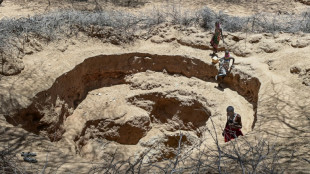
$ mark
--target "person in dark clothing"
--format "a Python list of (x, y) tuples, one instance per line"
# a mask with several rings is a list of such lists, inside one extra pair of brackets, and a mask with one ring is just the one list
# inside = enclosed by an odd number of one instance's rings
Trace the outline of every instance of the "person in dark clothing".
[(239, 136), (243, 136), (243, 134), (241, 130), (242, 126), (241, 117), (240, 115), (234, 112), (234, 108), (232, 106), (228, 106), (227, 109), (227, 120), (224, 131), (223, 131), (222, 135), (224, 136), (225, 142), (227, 142), (238, 137)]

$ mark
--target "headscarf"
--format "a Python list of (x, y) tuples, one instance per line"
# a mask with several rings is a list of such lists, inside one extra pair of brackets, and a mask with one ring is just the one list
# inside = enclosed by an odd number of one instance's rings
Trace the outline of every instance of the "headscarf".
[(225, 54), (225, 58), (229, 58), (230, 56), (229, 50), (228, 52), (226, 49)]
[(227, 108), (227, 112), (234, 112), (234, 108), (232, 106), (228, 106)]

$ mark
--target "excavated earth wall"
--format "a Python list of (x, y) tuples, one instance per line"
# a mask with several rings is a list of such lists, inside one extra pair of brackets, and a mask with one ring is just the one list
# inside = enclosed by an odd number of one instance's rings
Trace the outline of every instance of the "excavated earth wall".
[[(190, 78), (195, 77), (204, 81), (211, 82), (215, 82), (214, 78), (218, 71), (215, 65), (209, 64), (198, 59), (182, 56), (160, 55), (144, 53), (128, 53), (116, 55), (100, 55), (88, 58), (68, 72), (58, 77), (50, 88), (36, 94), (31, 105), (23, 109), (17, 110), (14, 115), (5, 114), (7, 121), (14, 125), (21, 125), (26, 130), (38, 134), (42, 132), (52, 141), (60, 141), (65, 132), (64, 121), (67, 117), (71, 116), (73, 112), (86, 97), (90, 91), (104, 87), (108, 87), (116, 85), (130, 83), (124, 79), (128, 75), (146, 71), (165, 72), (169, 74), (176, 74)], [(124, 144), (136, 144), (145, 134), (149, 129), (150, 122), (166, 123), (168, 119), (163, 117), (160, 110), (168, 105), (178, 106), (181, 102), (176, 99), (171, 98), (166, 100), (164, 96), (157, 97), (160, 94), (142, 95), (138, 97), (156, 102), (157, 106), (150, 112), (157, 118), (146, 119), (141, 117), (144, 127), (140, 129), (134, 125), (134, 121), (128, 122), (117, 130), (120, 136), (116, 138), (107, 134), (102, 135), (98, 133), (97, 137)], [(253, 129), (256, 121), (256, 114), (258, 98), (258, 94), (260, 87), (260, 82), (258, 78), (253, 77), (236, 69), (224, 80), (227, 87), (237, 92), (253, 105), (254, 113), (254, 120), (252, 127)], [(183, 130), (189, 130), (188, 122), (193, 122), (196, 128), (204, 125), (211, 113), (196, 112), (189, 114), (191, 109), (193, 110), (201, 107), (201, 103), (197, 103), (184, 109), (184, 114), (180, 115), (180, 119), (185, 122)], [(102, 119), (88, 121), (82, 131), (79, 137), (83, 137), (90, 127), (101, 127), (102, 131), (108, 130), (119, 125)], [(80, 138), (74, 140), (81, 145), (86, 143)], [(132, 134), (137, 135), (130, 137), (126, 131), (130, 129)], [(186, 117), (191, 114), (192, 119)], [(46, 108), (51, 108), (47, 113)], [(134, 102), (133, 100), (128, 100)]]

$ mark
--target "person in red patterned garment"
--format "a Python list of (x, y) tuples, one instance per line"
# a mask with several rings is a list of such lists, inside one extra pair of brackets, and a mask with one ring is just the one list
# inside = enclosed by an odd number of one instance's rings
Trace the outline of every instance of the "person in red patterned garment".
[(224, 41), (223, 32), (219, 22), (218, 20), (215, 24), (215, 29), (214, 34), (210, 42), (210, 43), (213, 48), (213, 52), (212, 56), (216, 56), (216, 54), (218, 50), (218, 46), (221, 39), (223, 40), (224, 43)]
[(224, 131), (223, 131), (222, 135), (224, 136), (225, 142), (227, 142), (238, 137), (239, 136), (243, 136), (243, 134), (241, 130), (242, 126), (241, 117), (240, 115), (234, 112), (234, 108), (232, 106), (228, 106), (227, 109), (227, 120)]

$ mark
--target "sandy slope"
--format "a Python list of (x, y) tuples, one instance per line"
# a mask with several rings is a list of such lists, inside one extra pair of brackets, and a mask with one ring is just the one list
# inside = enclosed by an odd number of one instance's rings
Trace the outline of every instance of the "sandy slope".
[[(18, 4), (20, 3), (14, 3), (13, 1), (7, 0), (2, 3), (0, 7), (0, 19), (11, 18), (17, 18), (26, 16), (31, 15), (33, 15), (37, 13), (41, 13), (44, 11), (42, 6), (36, 6), (35, 3), (29, 3), (29, 6), (22, 6)], [(31, 7), (33, 8), (28, 8)]]
[[(301, 165), (307, 157), (307, 145), (309, 133), (307, 130), (307, 114), (309, 110), (308, 89), (309, 87), (302, 84), (302, 80), (296, 75), (290, 74), (290, 67), (303, 61), (303, 65), (309, 65), (309, 61), (303, 57), (307, 54), (308, 47), (300, 49), (293, 48), (288, 46), (273, 54), (256, 54), (247, 58), (236, 57), (238, 64), (236, 68), (249, 73), (259, 78), (261, 85), (259, 96), (257, 119), (254, 130), (250, 133), (260, 135), (263, 133), (271, 140), (275, 139), (274, 135), (278, 135), (277, 141), (283, 143), (282, 145), (296, 146), (298, 142), (305, 146), (298, 149), (296, 153), (300, 156), (296, 169), (305, 167), (307, 165)], [(70, 127), (79, 130), (82, 125), (73, 123), (81, 123), (81, 119), (79, 115), (84, 111), (98, 111), (100, 114), (101, 103), (111, 103), (111, 108), (113, 112), (120, 111), (130, 105), (125, 99), (131, 96), (138, 95), (140, 93), (151, 93), (157, 91), (164, 94), (171, 90), (176, 91), (194, 91), (199, 96), (203, 96), (208, 101), (212, 101), (211, 113), (218, 113), (220, 117), (218, 121), (214, 120), (221, 130), (223, 123), (226, 105), (235, 105), (237, 112), (241, 114), (245, 126), (243, 131), (246, 133), (251, 130), (249, 127), (253, 119), (251, 112), (252, 106), (235, 92), (225, 89), (225, 91), (219, 91), (213, 87), (217, 84), (205, 82), (197, 79), (169, 75), (161, 73), (149, 72), (147, 73), (139, 73), (129, 77), (129, 79), (137, 79), (129, 86), (136, 86), (132, 88), (126, 85), (100, 89), (90, 92), (74, 113), (66, 120), (65, 125), (66, 133), (64, 134), (66, 138), (52, 146), (59, 146), (66, 154), (70, 155), (75, 146), (70, 146), (68, 142), (73, 135)], [(54, 83), (56, 77), (71, 69), (77, 64), (81, 63), (85, 58), (101, 54), (119, 54), (129, 52), (146, 52), (154, 54), (167, 55), (185, 55), (199, 59), (205, 62), (210, 62), (210, 58), (207, 55), (211, 52), (183, 46), (173, 42), (167, 43), (155, 44), (151, 42), (140, 41), (134, 45), (121, 48), (111, 45), (101, 44), (95, 40), (90, 40), (86, 42), (78, 42), (74, 45), (70, 45), (67, 51), (63, 52), (55, 50), (54, 44), (47, 46), (44, 51), (25, 57), (24, 59), (26, 66), (25, 70), (19, 75), (11, 77), (4, 77), (1, 81), (1, 85), (4, 89), (13, 85), (15, 87), (9, 91), (11, 100), (16, 100), (22, 107), (30, 104), (32, 96), (43, 89), (46, 89)], [(92, 153), (96, 143), (89, 142), (86, 149), (82, 149), (81, 154), (93, 159)], [(45, 152), (44, 148), (51, 148), (43, 146), (41, 151), (36, 147), (21, 143), (21, 147), (17, 148), (16, 152), (31, 148), (39, 153)], [(166, 84), (162, 85), (161, 87), (147, 90), (140, 90), (144, 86), (162, 84), (161, 79), (167, 79)], [(133, 154), (136, 148), (139, 152), (139, 147), (115, 144), (121, 148), (133, 148), (130, 150), (124, 150)], [(113, 102), (124, 105), (121, 110), (114, 108)], [(157, 132), (152, 129), (145, 137), (151, 137), (153, 131)], [(102, 99), (98, 100), (96, 98), (100, 97), (98, 93), (103, 94)], [(271, 65), (268, 66), (268, 60), (274, 60)], [(44, 157), (43, 155), (40, 159), (42, 166)], [(184, 82), (182, 86), (175, 86), (181, 82)], [(5, 135), (10, 135), (10, 131), (5, 131)], [(48, 157), (53, 161), (53, 153)], [(69, 167), (66, 163), (63, 168)], [(65, 150), (65, 145), (70, 149)], [(293, 136), (298, 134), (298, 138)], [(88, 156), (84, 153), (90, 153)], [(74, 168), (74, 165), (68, 165)], [(115, 148), (115, 145), (110, 145)], [(80, 121), (73, 121), (76, 119)], [(55, 158), (56, 161), (57, 152)]]

